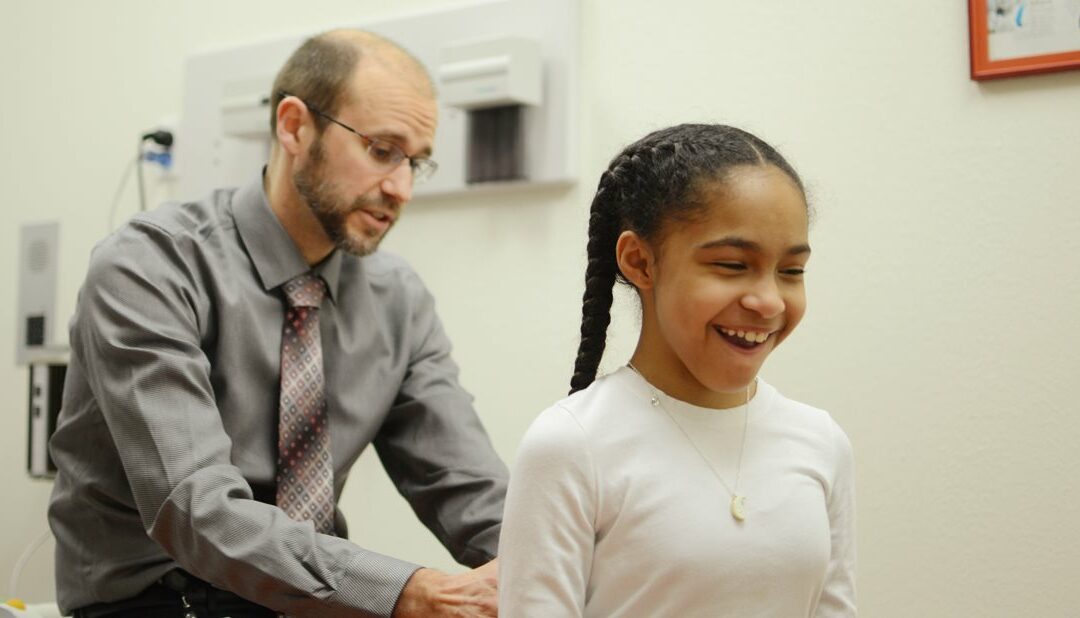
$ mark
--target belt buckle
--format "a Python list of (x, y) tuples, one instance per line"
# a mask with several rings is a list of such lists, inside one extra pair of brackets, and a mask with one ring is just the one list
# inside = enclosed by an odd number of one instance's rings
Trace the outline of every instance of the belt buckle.
[(194, 587), (194, 585), (198, 580), (185, 571), (178, 568), (169, 571), (158, 580), (160, 584), (178, 594), (181, 605), (181, 609), (184, 611), (183, 618), (199, 618), (197, 613), (190, 603), (187, 597)]
[(179, 597), (182, 605), (182, 609), (184, 610), (184, 614), (183, 618), (199, 618), (198, 615), (191, 606), (186, 597), (184, 593), (179, 593)]

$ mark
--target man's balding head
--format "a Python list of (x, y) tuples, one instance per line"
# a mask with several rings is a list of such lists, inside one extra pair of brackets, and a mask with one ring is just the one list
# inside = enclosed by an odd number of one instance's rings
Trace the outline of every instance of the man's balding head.
[[(395, 43), (373, 33), (351, 29), (338, 29), (319, 34), (305, 41), (290, 57), (276, 77), (271, 94), (271, 134), (276, 131), (277, 108), (285, 93), (296, 96), (327, 114), (335, 114), (340, 107), (349, 101), (350, 87), (354, 79), (362, 79), (365, 74), (392, 74), (413, 83), (418, 90), (434, 98), (434, 89), (426, 70), (417, 59)], [(323, 118), (316, 116), (316, 123), (321, 131), (326, 122)]]

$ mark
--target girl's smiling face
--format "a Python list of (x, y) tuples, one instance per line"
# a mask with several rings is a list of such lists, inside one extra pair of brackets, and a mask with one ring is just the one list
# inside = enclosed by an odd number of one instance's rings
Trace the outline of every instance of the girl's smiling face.
[(647, 366), (657, 385), (670, 395), (698, 405), (720, 408), (743, 404), (748, 387), (771, 351), (793, 331), (804, 315), (806, 305), (803, 271), (809, 257), (807, 208), (802, 191), (785, 172), (772, 165), (734, 167), (722, 180), (702, 182), (697, 193), (704, 206), (691, 220), (669, 220), (661, 229), (654, 247), (625, 231), (618, 250), (622, 272), (639, 288), (643, 310), (642, 335), (633, 359), (636, 366)]

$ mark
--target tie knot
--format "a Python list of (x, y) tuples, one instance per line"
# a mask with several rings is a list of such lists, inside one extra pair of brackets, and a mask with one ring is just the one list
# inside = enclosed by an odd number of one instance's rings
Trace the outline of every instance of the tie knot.
[(286, 282), (283, 286), (289, 308), (300, 307), (319, 307), (327, 291), (325, 282), (319, 276), (309, 272), (298, 276)]

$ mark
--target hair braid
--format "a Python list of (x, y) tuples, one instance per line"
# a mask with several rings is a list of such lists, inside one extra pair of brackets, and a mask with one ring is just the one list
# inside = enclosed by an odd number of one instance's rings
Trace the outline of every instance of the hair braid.
[(589, 222), (587, 250), (588, 261), (585, 276), (585, 289), (582, 301), (581, 337), (570, 389), (571, 394), (586, 387), (593, 382), (606, 345), (607, 328), (610, 323), (610, 310), (613, 300), (613, 289), (618, 272), (615, 256), (615, 247), (619, 232), (619, 217), (614, 200), (610, 199), (614, 191), (613, 182), (617, 176), (611, 169), (602, 174), (597, 193), (592, 202)]
[(639, 206), (648, 209), (651, 205), (646, 197), (648, 185), (653, 184), (656, 174), (668, 171), (662, 161), (678, 150), (676, 143), (638, 143), (626, 149), (615, 158), (601, 177), (596, 194), (591, 205), (587, 249), (587, 261), (582, 309), (581, 337), (569, 394), (588, 387), (594, 380), (606, 346), (607, 330), (611, 320), (610, 311), (613, 301), (613, 291), (616, 280), (625, 282), (616, 260), (616, 246), (619, 235), (625, 228), (640, 231), (641, 217), (632, 212)]

